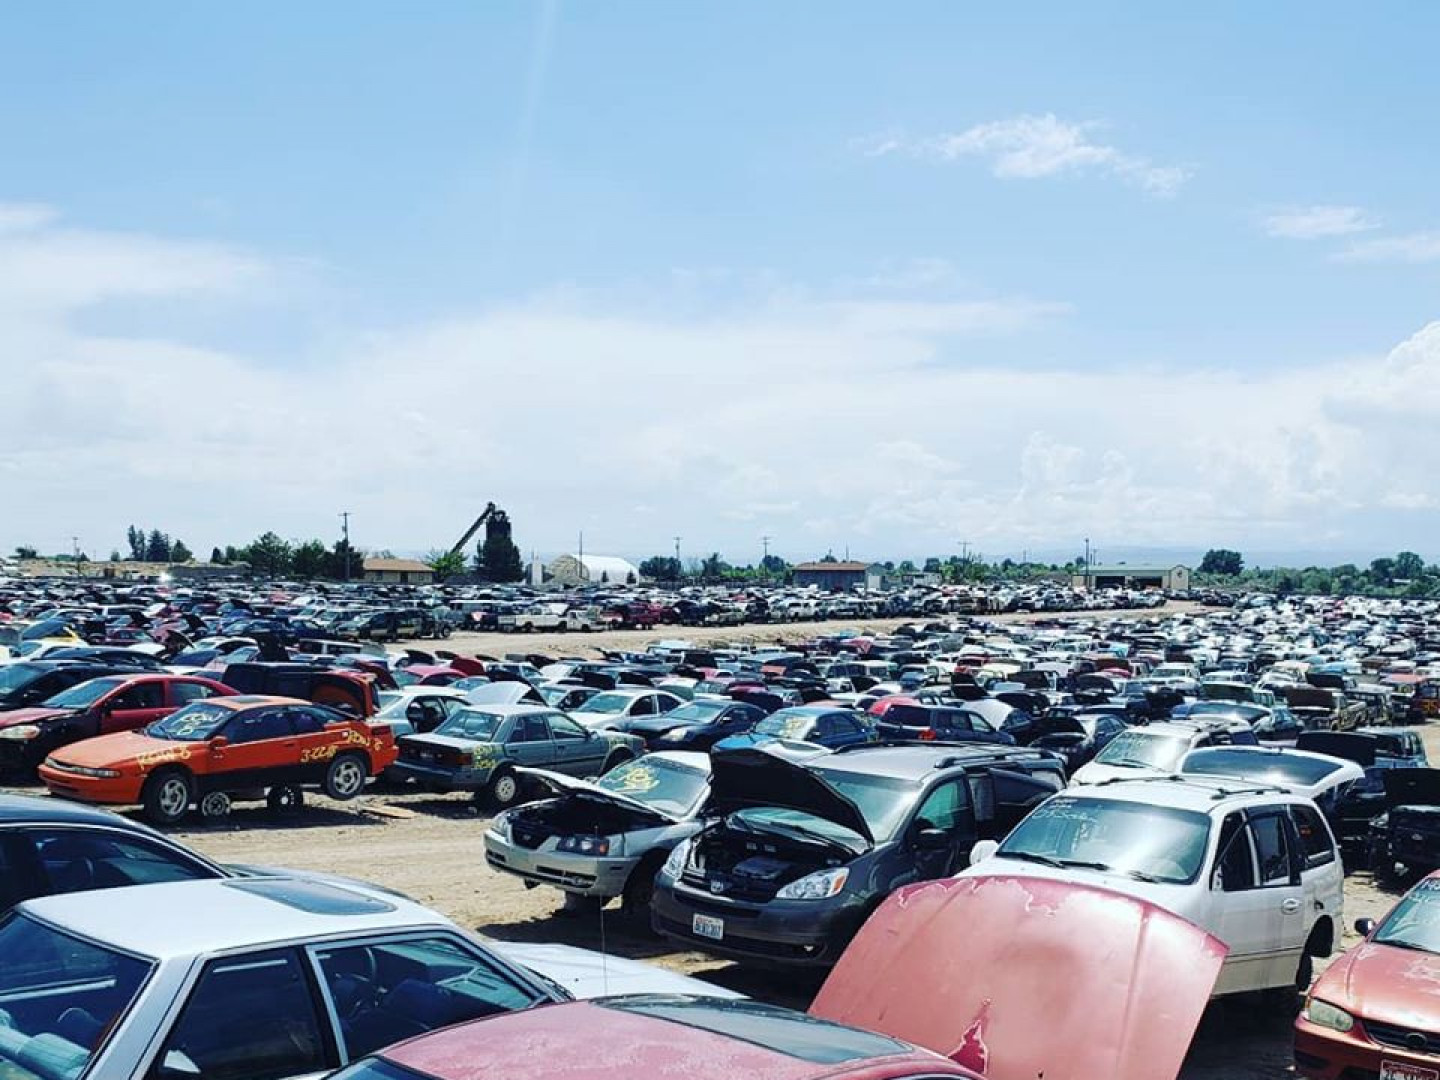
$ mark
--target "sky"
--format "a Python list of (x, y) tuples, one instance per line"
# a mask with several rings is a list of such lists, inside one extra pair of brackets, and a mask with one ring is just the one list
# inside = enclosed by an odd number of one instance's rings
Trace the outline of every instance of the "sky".
[(335, 539), (346, 510), (357, 546), (409, 553), (449, 547), (488, 500), (508, 510), (523, 551), (627, 554), (718, 552), (743, 564), (768, 549), (785, 557), (1076, 554), (1087, 536), (1104, 556), (1221, 546), (1297, 559), (1413, 551), (1440, 560), (1435, 420), (1440, 414), (1440, 143), (1433, 138), (1440, 8), (1421, 2), (1174, 5), (536, 2), (92, 3), (15, 5), (0, 40), (0, 546), (109, 555), (131, 523), (164, 529), (201, 553), (260, 534)]

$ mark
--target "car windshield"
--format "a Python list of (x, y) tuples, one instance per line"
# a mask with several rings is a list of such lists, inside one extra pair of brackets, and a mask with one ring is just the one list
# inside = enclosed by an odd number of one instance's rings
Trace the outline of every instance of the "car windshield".
[(0, 1019), (0, 1076), (10, 1080), (50, 1080), (80, 1076), (104, 1044), (104, 1034), (113, 1031), (135, 1000), (152, 967), (149, 962), (77, 939), (22, 915), (13, 914), (0, 924)]
[(716, 719), (730, 706), (729, 702), (699, 701), (685, 704), (676, 708), (665, 714), (665, 720), (681, 723), (707, 723)]
[(476, 709), (467, 709), (462, 710), (443, 722), (435, 729), (434, 734), (480, 741), (493, 741), (504, 718), (495, 714)]
[(782, 709), (766, 717), (757, 723), (753, 730), (755, 734), (799, 741), (805, 739), (815, 722), (816, 717), (812, 714), (786, 709)]
[(380, 691), (377, 695), (379, 703), (379, 708), (377, 712), (377, 717), (384, 717), (403, 716), (407, 705), (411, 698), (407, 695), (394, 691)]
[(178, 653), (168, 662), (173, 666), (203, 666), (209, 663), (219, 655), (218, 651), (213, 649), (195, 649)]
[(634, 699), (631, 695), (612, 692), (605, 692), (596, 695), (585, 702), (574, 711), (580, 712), (610, 714), (622, 712), (627, 708)]
[(1117, 735), (1094, 760), (1100, 764), (1124, 768), (1142, 768), (1163, 771), (1174, 770), (1191, 745), (1188, 737), (1143, 731), (1130, 730)]
[(683, 817), (696, 807), (708, 790), (708, 776), (704, 771), (661, 757), (651, 755), (618, 765), (599, 779), (598, 785), (602, 788), (644, 803), (675, 817)]
[(0, 693), (11, 691), (21, 688), (40, 675), (45, 669), (36, 664), (26, 663), (18, 663), (0, 666)]
[(48, 708), (81, 709), (88, 707), (121, 685), (124, 680), (117, 678), (97, 678), (76, 685), (44, 701), (41, 706)]
[(1433, 953), (1440, 953), (1440, 878), (1423, 880), (1403, 898), (1383, 921), (1372, 939), (1375, 943)]
[(187, 706), (145, 728), (145, 734), (155, 738), (179, 741), (205, 741), (217, 732), (234, 713), (232, 709), (212, 703), (198, 702)]
[(1199, 812), (1126, 801), (1057, 795), (1036, 809), (1015, 828), (1000, 847), (999, 855), (1053, 866), (1088, 868), (1142, 880), (1166, 883), (1189, 883), (1197, 877), (1206, 854), (1210, 825), (1208, 816)]
[(1302, 757), (1297, 754), (1246, 751), (1229, 748), (1207, 748), (1192, 752), (1184, 759), (1180, 772), (1187, 774), (1243, 778), (1257, 782), (1305, 786), (1313, 785), (1345, 766), (1341, 761), (1321, 758)]
[(882, 840), (891, 836), (898, 828), (914, 799), (919, 786), (914, 782), (896, 778), (871, 775), (843, 770), (819, 767), (814, 770), (833, 788), (857, 806), (875, 840)]

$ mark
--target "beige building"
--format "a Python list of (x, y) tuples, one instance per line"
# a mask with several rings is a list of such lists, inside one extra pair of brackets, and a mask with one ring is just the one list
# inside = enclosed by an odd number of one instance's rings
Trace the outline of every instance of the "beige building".
[(367, 582), (401, 584), (431, 584), (434, 580), (434, 569), (420, 560), (392, 558), (366, 557), (362, 564), (362, 579)]

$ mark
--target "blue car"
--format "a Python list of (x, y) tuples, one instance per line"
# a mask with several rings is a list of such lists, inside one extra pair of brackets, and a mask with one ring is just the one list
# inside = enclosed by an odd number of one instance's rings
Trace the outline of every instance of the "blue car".
[(715, 744), (714, 750), (721, 751), (750, 747), (778, 740), (787, 742), (810, 743), (830, 750), (877, 741), (878, 737), (868, 718), (854, 711), (833, 706), (811, 705), (783, 708), (762, 719), (747, 733), (724, 739)]

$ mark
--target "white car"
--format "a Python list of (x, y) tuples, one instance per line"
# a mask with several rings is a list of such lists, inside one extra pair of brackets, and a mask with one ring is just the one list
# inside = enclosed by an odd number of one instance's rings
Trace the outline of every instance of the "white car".
[(1314, 801), (1331, 818), (1336, 795), (1345, 787), (1364, 777), (1366, 771), (1356, 763), (1324, 754), (1278, 747), (1240, 746), (1210, 746), (1191, 751), (1181, 762), (1179, 772), (1182, 776), (1230, 777), (1254, 784), (1273, 784)]
[(317, 1077), (381, 1047), (462, 1020), (584, 996), (616, 992), (711, 993), (719, 988), (633, 962), (578, 950), (487, 947), (432, 910), (381, 890), (291, 877), (188, 881), (55, 895), (22, 903), (0, 921), (0, 1076), (42, 1080), (235, 1077)]
[(1094, 759), (1076, 771), (1069, 783), (1077, 786), (1119, 780), (1175, 774), (1187, 752), (1200, 747), (1216, 745), (1258, 745), (1258, 740), (1252, 729), (1243, 721), (1209, 721), (1198, 719), (1168, 721), (1130, 728), (1116, 736)]
[(572, 719), (590, 729), (597, 731), (609, 730), (624, 720), (662, 715), (685, 704), (684, 700), (673, 693), (648, 687), (626, 687), (601, 692), (591, 697), (570, 713)]
[(1231, 949), (1215, 988), (1216, 996), (1266, 989), (1307, 989), (1315, 958), (1331, 954), (1343, 929), (1343, 868), (1334, 835), (1313, 801), (1280, 788), (1233, 782), (1218, 778), (1152, 778), (1063, 791), (1036, 808), (998, 845), (988, 840), (976, 845), (962, 877), (1016, 875), (1083, 881), (1148, 900), (1207, 929)]

